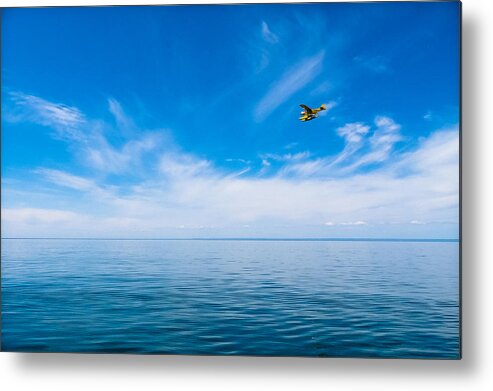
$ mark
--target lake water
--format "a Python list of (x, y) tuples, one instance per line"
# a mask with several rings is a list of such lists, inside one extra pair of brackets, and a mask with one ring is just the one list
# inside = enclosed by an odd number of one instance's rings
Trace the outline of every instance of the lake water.
[(459, 358), (459, 242), (447, 242), (192, 240), (3, 240), (2, 244), (2, 350), (38, 352), (97, 352), (120, 353), (254, 355), (353, 357)]

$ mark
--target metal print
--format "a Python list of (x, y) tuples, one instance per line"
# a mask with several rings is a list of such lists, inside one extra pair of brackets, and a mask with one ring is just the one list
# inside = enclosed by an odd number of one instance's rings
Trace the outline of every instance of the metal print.
[(183, 6), (12, 8), (2, 10), (2, 248), (2, 350), (10, 352), (52, 352), (460, 359), (459, 276), (460, 3), (443, 1)]

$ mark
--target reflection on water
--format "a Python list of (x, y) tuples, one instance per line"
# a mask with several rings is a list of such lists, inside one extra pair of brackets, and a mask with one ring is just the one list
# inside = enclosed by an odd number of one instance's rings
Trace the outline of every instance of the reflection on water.
[(320, 241), (239, 241), (39, 240), (2, 240), (2, 351), (209, 354), (379, 357), (454, 358), (459, 357), (458, 280), (459, 246), (457, 242), (342, 242)]

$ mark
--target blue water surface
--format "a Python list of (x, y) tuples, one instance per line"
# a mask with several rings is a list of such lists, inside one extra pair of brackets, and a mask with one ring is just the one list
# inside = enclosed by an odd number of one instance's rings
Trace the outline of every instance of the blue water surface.
[(459, 242), (429, 242), (198, 240), (78, 240), (2, 239), (2, 350), (6, 351), (248, 355), (427, 358), (459, 358)]

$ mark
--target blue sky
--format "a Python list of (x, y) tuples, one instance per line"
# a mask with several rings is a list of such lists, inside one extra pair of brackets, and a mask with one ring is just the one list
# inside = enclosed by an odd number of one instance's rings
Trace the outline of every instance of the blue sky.
[[(363, 237), (458, 238), (459, 3), (455, 2), (415, 3), (347, 3), (268, 5), (63, 8), (6, 9), (2, 17), (2, 237)], [(298, 121), (300, 102), (313, 107), (325, 103), (329, 109), (319, 119), (305, 123)]]

